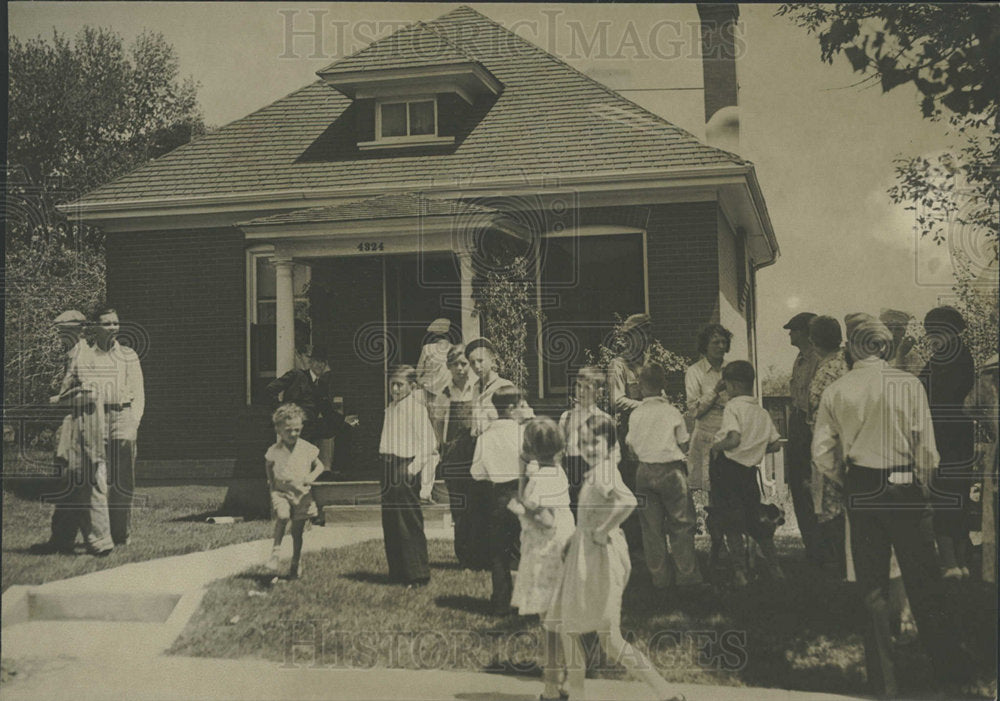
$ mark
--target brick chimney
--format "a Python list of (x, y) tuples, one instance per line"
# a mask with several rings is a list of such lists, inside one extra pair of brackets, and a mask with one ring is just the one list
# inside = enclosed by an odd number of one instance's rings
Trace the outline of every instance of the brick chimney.
[(731, 152), (739, 152), (738, 86), (736, 66), (736, 36), (739, 8), (736, 3), (697, 3), (701, 25), (701, 40), (703, 63), (704, 97), (707, 143)]

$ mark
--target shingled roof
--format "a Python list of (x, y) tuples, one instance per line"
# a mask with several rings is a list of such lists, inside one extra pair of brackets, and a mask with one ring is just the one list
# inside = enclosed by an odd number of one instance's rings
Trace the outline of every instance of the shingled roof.
[[(654, 115), (472, 9), (463, 5), (432, 21), (401, 30), (426, 40), (443, 35), (441, 50), (478, 61), (506, 86), (503, 92), (470, 131), (451, 148), (424, 152), (401, 150), (376, 155), (353, 152), (345, 146), (354, 138), (351, 100), (322, 81), (316, 81), (271, 104), (143, 166), (85, 195), (78, 203), (87, 204), (129, 202), (133, 208), (145, 200), (220, 197), (316, 188), (384, 187), (389, 190), (426, 188), (429, 183), (451, 183), (483, 177), (535, 178), (602, 171), (684, 168), (747, 163), (733, 154), (704, 145), (687, 132)], [(334, 65), (383, 66), (389, 55), (368, 47)]]
[(454, 200), (428, 198), (415, 193), (392, 193), (363, 200), (349, 202), (332, 206), (307, 208), (260, 218), (237, 224), (241, 227), (268, 226), (287, 224), (341, 222), (412, 217), (494, 215), (500, 213), (496, 209)]
[(373, 43), (356, 53), (337, 61), (317, 73), (322, 74), (342, 72), (365, 71), (470, 62), (474, 60), (458, 46), (449, 40), (446, 35), (435, 30), (435, 27), (424, 22), (417, 22)]

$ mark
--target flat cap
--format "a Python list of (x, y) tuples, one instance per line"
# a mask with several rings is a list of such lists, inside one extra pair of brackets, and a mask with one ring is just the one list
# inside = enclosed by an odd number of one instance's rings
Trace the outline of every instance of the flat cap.
[(622, 326), (622, 331), (627, 332), (639, 327), (651, 324), (651, 318), (648, 314), (642, 313), (636, 313), (638, 314), (633, 314), (626, 318)]
[(53, 323), (57, 325), (68, 324), (76, 324), (85, 322), (86, 318), (84, 314), (77, 310), (68, 310), (61, 313), (55, 318)]
[(446, 318), (437, 318), (427, 328), (428, 333), (443, 335), (447, 335), (449, 332), (451, 324), (450, 320)]
[(467, 358), (470, 356), (473, 351), (479, 348), (487, 348), (495, 357), (496, 353), (495, 347), (489, 339), (482, 337), (478, 337), (467, 343), (465, 347), (465, 354)]
[(907, 325), (912, 318), (912, 315), (903, 311), (891, 309), (882, 309), (879, 315), (879, 320), (888, 325), (894, 325), (903, 326)]
[(800, 312), (791, 318), (783, 327), (784, 329), (795, 330), (806, 329), (813, 318), (817, 316), (816, 314), (809, 312)]

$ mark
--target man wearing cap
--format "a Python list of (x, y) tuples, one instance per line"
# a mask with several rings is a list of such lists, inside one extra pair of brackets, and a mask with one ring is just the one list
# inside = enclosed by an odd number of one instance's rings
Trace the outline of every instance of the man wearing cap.
[(812, 450), (815, 467), (826, 477), (844, 486), (847, 510), (851, 523), (851, 541), (860, 594), (868, 614), (864, 639), (868, 680), (876, 694), (891, 697), (897, 693), (891, 650), (888, 601), (890, 547), (895, 549), (920, 635), (941, 682), (962, 681), (968, 664), (956, 626), (950, 621), (930, 529), (923, 522), (930, 518), (928, 485), (939, 461), (926, 393), (918, 378), (890, 367), (884, 359), (890, 351), (892, 336), (886, 325), (874, 319), (852, 325), (847, 345), (854, 361), (852, 370), (824, 390), (816, 419)]
[(789, 418), (788, 441), (785, 457), (788, 483), (801, 536), (809, 559), (818, 564), (822, 559), (821, 546), (818, 540), (818, 527), (811, 494), (811, 464), (810, 447), (812, 436), (808, 421), (809, 407), (809, 390), (818, 362), (818, 356), (809, 336), (809, 324), (816, 315), (809, 312), (801, 312), (792, 317), (783, 328), (789, 331), (790, 343), (799, 350), (793, 366), (789, 385), (792, 405)]
[[(104, 461), (104, 442), (103, 429), (93, 411), (88, 415), (77, 390), (68, 386), (65, 379), (68, 369), (80, 354), (90, 349), (83, 333), (87, 318), (78, 310), (68, 310), (58, 315), (54, 321), (66, 356), (63, 391), (50, 398), (50, 403), (77, 406), (63, 420), (57, 436), (56, 462), (60, 469), (60, 494), (53, 496), (54, 510), (52, 517), (50, 540), (35, 551), (72, 553), (77, 533), (82, 530), (89, 550), (94, 554), (110, 553), (112, 545), (108, 521), (106, 494), (106, 468), (98, 463)], [(89, 479), (82, 478), (92, 472), (101, 472)], [(77, 392), (75, 402), (70, 396)]]
[[(630, 490), (635, 491), (638, 462), (625, 447), (630, 415), (642, 402), (643, 397), (639, 387), (638, 372), (648, 360), (649, 348), (652, 340), (651, 317), (643, 312), (628, 316), (622, 326), (622, 345), (618, 355), (611, 360), (608, 367), (608, 389), (611, 408), (616, 421), (620, 455), (619, 470), (625, 484)], [(641, 522), (634, 511), (622, 525), (633, 560), (641, 558), (642, 548)]]

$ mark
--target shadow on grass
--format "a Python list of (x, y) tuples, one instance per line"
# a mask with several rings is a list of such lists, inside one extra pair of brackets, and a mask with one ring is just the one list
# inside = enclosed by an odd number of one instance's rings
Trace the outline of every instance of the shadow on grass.
[[(489, 617), (490, 617), (492, 608), (490, 601), (484, 598), (473, 597), (468, 595), (446, 595), (437, 597), (434, 600), (435, 604), (441, 607)], [(498, 622), (502, 620), (498, 618)]]
[(503, 694), (495, 692), (478, 692), (474, 693), (457, 693), (454, 698), (466, 701), (535, 701), (540, 697), (530, 694)]
[(342, 578), (357, 582), (390, 586), (399, 586), (401, 583), (391, 580), (387, 573), (378, 573), (367, 571), (356, 571), (338, 575)]
[(433, 561), (429, 563), (430, 568), (435, 569), (459, 571), (465, 569), (461, 564), (456, 561)]

